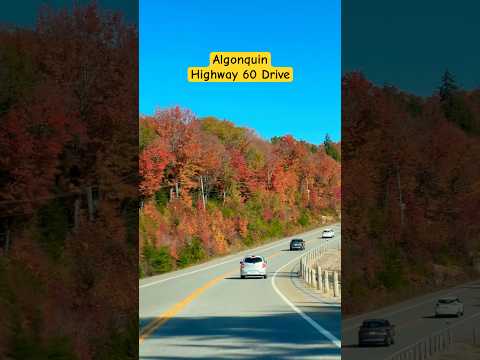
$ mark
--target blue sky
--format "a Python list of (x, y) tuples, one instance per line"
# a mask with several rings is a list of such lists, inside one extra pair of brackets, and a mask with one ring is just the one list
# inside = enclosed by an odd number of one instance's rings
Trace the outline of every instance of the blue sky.
[(423, 96), (430, 96), (439, 86), (441, 77), (446, 68), (453, 73), (459, 85), (467, 89), (478, 88), (480, 84), (480, 49), (478, 45), (480, 5), (480, 1), (463, 0), (457, 1), (419, 0), (386, 1), (370, 0), (352, 1), (343, 5), (343, 17), (342, 21), (343, 45), (342, 54), (343, 72), (358, 70), (363, 72), (370, 80), (379, 85), (386, 83), (394, 85), (403, 90)]
[[(229, 120), (238, 125), (253, 128), (262, 138), (291, 134), (297, 138), (318, 144), (323, 141), (325, 134), (329, 133), (334, 140), (340, 140), (340, 74), (341, 70), (340, 47), (340, 0), (321, 0), (299, 1), (271, 0), (255, 3), (231, 2), (214, 0), (206, 2), (165, 0), (140, 0), (140, 114), (153, 114), (156, 109), (178, 105), (191, 110), (199, 117), (210, 115)], [(187, 66), (207, 66), (211, 51), (271, 51), (273, 66), (292, 66), (294, 70), (294, 83), (187, 83)]]

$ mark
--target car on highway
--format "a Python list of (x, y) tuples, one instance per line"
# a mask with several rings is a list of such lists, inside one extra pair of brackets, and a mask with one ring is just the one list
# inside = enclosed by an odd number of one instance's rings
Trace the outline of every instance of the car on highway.
[(290, 241), (290, 251), (301, 250), (305, 250), (305, 243), (303, 239), (301, 239), (295, 238)]
[(360, 326), (358, 336), (358, 340), (359, 346), (378, 344), (389, 346), (395, 342), (395, 325), (391, 324), (388, 320), (382, 319), (369, 319), (363, 321), (362, 325)]
[(250, 255), (245, 257), (240, 263), (240, 275), (242, 279), (251, 276), (260, 276), (266, 279), (267, 277), (267, 263), (265, 258), (261, 256), (254, 255)]
[(458, 297), (453, 296), (451, 297), (446, 297), (438, 299), (435, 306), (435, 317), (450, 316), (454, 316), (459, 317), (464, 314), (464, 305)]
[(322, 234), (322, 238), (332, 238), (336, 235), (335, 234), (333, 229), (327, 229), (323, 230)]

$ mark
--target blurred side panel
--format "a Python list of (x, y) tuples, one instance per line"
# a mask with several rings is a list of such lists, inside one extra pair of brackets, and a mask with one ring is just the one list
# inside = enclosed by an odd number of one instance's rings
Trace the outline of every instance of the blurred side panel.
[(134, 1), (116, 1), (72, 2), (51, 1), (45, 6), (43, 1), (3, 2), (0, 11), (0, 326), (0, 359), (132, 359), (138, 357), (138, 127), (138, 3)]
[[(478, 299), (480, 264), (480, 70), (480, 49), (472, 46), (480, 29), (476, 15), (480, 10), (479, 4), (468, 1), (451, 2), (423, 1), (383, 2), (370, 0), (360, 2), (347, 0), (342, 2), (342, 267), (343, 359), (393, 359), (410, 351), (423, 354), (412, 345), (423, 349), (431, 346), (428, 339), (435, 334), (451, 334), (452, 346), (449, 351), (457, 353), (459, 344), (474, 346), (474, 335), (480, 313), (480, 303)], [(374, 332), (378, 342), (389, 347), (360, 347), (362, 340), (373, 341), (360, 327), (363, 321), (371, 318), (387, 320), (396, 326), (396, 334), (391, 336), (384, 328)], [(465, 310), (453, 313), (461, 318), (438, 318), (437, 301), (448, 296), (458, 298)]]

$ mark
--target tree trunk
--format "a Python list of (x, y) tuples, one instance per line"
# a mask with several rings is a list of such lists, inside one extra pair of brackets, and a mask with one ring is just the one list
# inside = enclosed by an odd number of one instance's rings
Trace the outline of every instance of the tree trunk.
[(91, 188), (90, 186), (86, 188), (87, 198), (88, 207), (89, 221), (93, 221), (94, 217), (94, 206), (93, 201), (92, 186)]
[(204, 210), (206, 210), (206, 201), (204, 189), (203, 177), (201, 176), (200, 175), (201, 192), (203, 207)]

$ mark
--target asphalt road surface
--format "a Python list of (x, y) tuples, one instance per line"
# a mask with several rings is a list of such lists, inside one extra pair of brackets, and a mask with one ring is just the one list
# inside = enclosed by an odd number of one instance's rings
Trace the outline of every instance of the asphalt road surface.
[[(411, 345), (449, 326), (454, 341), (472, 341), (472, 326), (480, 327), (480, 282), (474, 282), (450, 289), (437, 292), (420, 297), (373, 312), (342, 321), (342, 360), (383, 360), (394, 354), (407, 348)], [(396, 325), (396, 331), (395, 344), (389, 347), (358, 347), (358, 328), (363, 320), (369, 318), (384, 318)], [(464, 316), (459, 318), (434, 318), (434, 307), (438, 297), (456, 295), (464, 302)]]
[[(141, 360), (165, 359), (340, 359), (341, 311), (339, 302), (320, 298), (312, 292), (304, 288), (296, 273), (301, 252), (289, 252), (289, 240), (294, 237), (300, 237), (306, 240), (306, 250), (327, 242), (330, 248), (341, 248), (340, 224), (330, 226), (336, 233), (335, 239), (321, 239), (322, 228), (277, 241), (263, 246), (182, 270), (141, 280), (139, 296), (140, 335), (139, 340)], [(239, 276), (239, 261), (247, 254), (266, 255), (268, 263), (268, 279), (256, 278), (242, 280)]]

